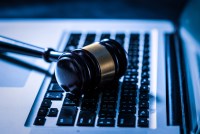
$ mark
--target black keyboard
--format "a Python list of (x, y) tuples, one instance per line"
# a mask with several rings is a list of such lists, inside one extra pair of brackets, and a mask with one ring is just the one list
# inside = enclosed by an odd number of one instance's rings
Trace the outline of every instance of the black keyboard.
[[(74, 95), (69, 93), (65, 93), (62, 88), (59, 87), (55, 80), (55, 76), (53, 76), (50, 84), (47, 90), (36, 117), (33, 125), (40, 126), (44, 126), (47, 119), (52, 118), (57, 118), (57, 122), (55, 122), (55, 125), (60, 126), (66, 126), (105, 127), (149, 127), (149, 103), (150, 81), (150, 45), (149, 40), (150, 36), (147, 32), (143, 35), (143, 44), (140, 43), (140, 34), (136, 33), (130, 33), (128, 41), (128, 55), (129, 63), (128, 68), (125, 74), (122, 82), (117, 81), (110, 84), (104, 87), (99, 88), (99, 92), (93, 93), (86, 93), (83, 95)], [(70, 51), (77, 48), (82, 35), (81, 33), (72, 33), (69, 37), (65, 47), (64, 51)], [(81, 45), (85, 46), (94, 42), (96, 38), (96, 33), (88, 33), (85, 37), (84, 43)], [(116, 33), (114, 37), (120, 44), (124, 46), (126, 35), (125, 33)], [(60, 109), (53, 107), (51, 103), (55, 101), (62, 101), (62, 108)], [(102, 33), (99, 37), (100, 40), (106, 38), (111, 38), (111, 33)], [(143, 60), (141, 61), (139, 60), (139, 56)], [(142, 64), (139, 67), (139, 62)], [(141, 56), (140, 52), (143, 51)], [(142, 45), (142, 51), (140, 45)]]

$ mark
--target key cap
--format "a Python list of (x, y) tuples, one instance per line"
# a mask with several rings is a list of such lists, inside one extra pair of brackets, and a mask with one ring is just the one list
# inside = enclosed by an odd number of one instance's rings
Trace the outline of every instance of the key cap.
[(120, 105), (126, 105), (124, 104), (131, 105), (136, 105), (137, 98), (136, 100), (136, 98), (132, 100), (125, 100), (121, 99), (120, 101)]
[(104, 109), (108, 108), (109, 109), (115, 109), (116, 107), (116, 103), (110, 104), (112, 103), (101, 103), (101, 108)]
[(134, 114), (122, 114), (120, 113), (118, 117), (118, 120), (117, 125), (120, 127), (135, 127), (135, 119), (136, 121), (135, 116)]
[(110, 113), (116, 113), (116, 110), (114, 109), (101, 108), (100, 107), (100, 112), (105, 113), (109, 112)]
[(41, 107), (43, 107), (50, 108), (52, 104), (51, 100), (45, 99), (42, 101)]
[(143, 49), (144, 53), (149, 53), (150, 49), (149, 51), (149, 48), (144, 47), (144, 51)]
[(150, 36), (149, 33), (145, 33), (145, 35), (144, 33), (145, 39), (149, 39)]
[(140, 92), (149, 93), (150, 89), (149, 86), (145, 85), (142, 85), (140, 88)]
[(130, 96), (137, 97), (137, 93), (136, 90), (128, 90), (124, 89), (123, 91), (122, 89), (121, 96)]
[(142, 63), (142, 65), (144, 65), (149, 66), (150, 62), (148, 59), (144, 59)]
[(137, 69), (127, 69), (127, 72), (130, 72), (131, 75), (138, 75), (138, 73)]
[(97, 107), (97, 102), (92, 101), (88, 100), (84, 100), (82, 101), (81, 110), (83, 110), (86, 111), (84, 110), (96, 111)]
[(78, 104), (78, 103), (74, 101), (67, 98), (65, 98), (63, 104), (63, 106), (77, 106)]
[(147, 118), (143, 118), (139, 117), (138, 122), (138, 126), (141, 127), (148, 127), (149, 125), (149, 120)]
[(144, 78), (141, 80), (141, 84), (144, 85), (150, 85), (150, 81), (148, 79)]
[(150, 70), (149, 66), (143, 66), (142, 69), (142, 71), (144, 71), (148, 72)]
[(62, 88), (56, 83), (52, 83), (48, 89), (48, 92), (64, 92)]
[(139, 41), (139, 34), (133, 33), (131, 33), (130, 38), (130, 44), (136, 44), (134, 43)]
[(94, 42), (95, 40), (96, 34), (94, 33), (88, 33), (86, 36), (86, 38), (83, 46), (89, 45), (90, 44)]
[(143, 72), (142, 74), (142, 78), (149, 78), (149, 72)]
[(136, 102), (136, 97), (132, 96), (129, 96), (121, 95), (121, 99), (119, 100), (123, 101), (127, 101)]
[(122, 88), (123, 89), (132, 90), (130, 89), (135, 90), (139, 89), (138, 88), (138, 85), (135, 83), (133, 83), (129, 81), (123, 81)]
[(149, 106), (149, 102), (148, 101), (140, 100), (139, 103), (139, 107), (142, 108), (147, 108), (148, 110)]
[(130, 78), (134, 79), (137, 79), (137, 76), (135, 75), (124, 75), (124, 78), (127, 79), (132, 79)]
[(100, 40), (105, 39), (109, 39), (110, 37), (110, 33), (103, 33), (100, 38)]
[(34, 122), (34, 125), (44, 125), (46, 121), (46, 118), (41, 116), (37, 116)]
[(58, 113), (58, 109), (56, 108), (51, 108), (49, 111), (48, 116), (51, 117), (56, 117)]
[(73, 126), (74, 124), (77, 112), (78, 108), (77, 110), (77, 107), (71, 106), (63, 106), (60, 113), (57, 123), (57, 125), (64, 126)]
[(80, 112), (77, 124), (79, 126), (94, 126), (96, 115), (96, 113), (89, 111), (80, 111)]
[(121, 114), (122, 113), (130, 113), (135, 114), (136, 112), (136, 107), (131, 105), (120, 105), (120, 110), (119, 108)]
[(110, 112), (100, 111), (98, 115), (101, 119), (101, 117), (108, 118), (115, 118), (116, 116), (116, 112)]
[(39, 108), (38, 112), (38, 116), (44, 116), (45, 117), (46, 116), (48, 112), (48, 108), (44, 108), (43, 107)]
[(68, 41), (68, 42), (64, 51), (71, 51), (77, 48), (77, 46), (78, 46), (81, 35), (81, 33), (72, 33), (69, 38)]
[(103, 95), (102, 98), (103, 101), (116, 101), (117, 97), (118, 96), (111, 96), (113, 95), (107, 96), (108, 95)]
[(149, 41), (146, 40), (144, 43), (144, 47), (149, 48), (150, 46)]
[(115, 119), (111, 118), (99, 118), (98, 121), (97, 125), (99, 126), (110, 127), (114, 127)]
[(52, 76), (51, 83), (57, 83), (57, 81), (54, 73)]
[(63, 94), (60, 92), (48, 92), (46, 93), (44, 98), (46, 99), (55, 100), (62, 100)]
[(144, 100), (148, 101), (149, 99), (149, 94), (147, 93), (140, 93), (139, 98), (140, 100)]
[(115, 37), (115, 40), (120, 44), (123, 46), (124, 44), (125, 34), (123, 33), (117, 33)]
[(139, 109), (138, 116), (141, 117), (149, 117), (149, 111), (146, 109)]
[(143, 59), (147, 59), (145, 60), (149, 59), (150, 55), (149, 57), (149, 53), (144, 53), (143, 58)]
[(65, 98), (74, 102), (78, 104), (80, 99), (80, 95), (76, 95), (69, 93), (67, 93)]
[(133, 79), (135, 78), (124, 78), (125, 83), (127, 81), (133, 83), (137, 83), (138, 81), (138, 79), (137, 78)]

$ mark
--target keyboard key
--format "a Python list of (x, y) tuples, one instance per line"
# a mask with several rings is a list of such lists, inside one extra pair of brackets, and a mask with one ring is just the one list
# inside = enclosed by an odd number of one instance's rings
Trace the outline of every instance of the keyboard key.
[(150, 85), (150, 83), (149, 79), (143, 78), (141, 81), (141, 85)]
[(142, 71), (144, 71), (148, 72), (150, 70), (149, 66), (145, 66), (145, 64), (142, 68)]
[(128, 71), (130, 75), (138, 75), (138, 73), (137, 69), (127, 69), (127, 73)]
[(79, 126), (94, 126), (96, 115), (96, 113), (89, 111), (80, 111), (80, 112), (77, 124)]
[(41, 107), (40, 109), (39, 107), (38, 114), (36, 115), (40, 116), (44, 116), (45, 117), (46, 116), (48, 112), (48, 108), (45, 108)]
[(115, 109), (116, 107), (116, 103), (101, 103), (101, 108), (104, 109), (108, 108), (109, 109)]
[(42, 101), (41, 107), (43, 107), (50, 108), (52, 104), (51, 100), (45, 99)]
[(66, 98), (75, 102), (79, 103), (80, 97), (80, 95), (76, 94), (76, 95), (69, 93), (67, 93), (65, 98)]
[(120, 127), (135, 127), (135, 123), (136, 119), (134, 114), (122, 114), (120, 113), (118, 117), (118, 120), (117, 125)]
[(100, 40), (107, 39), (111, 38), (110, 37), (110, 33), (103, 33), (100, 38)]
[(146, 118), (139, 117), (138, 122), (138, 126), (141, 127), (148, 127), (149, 125), (149, 120)]
[(138, 79), (136, 78), (127, 78), (129, 79), (125, 78), (124, 77), (124, 81), (129, 81), (133, 83), (137, 83), (138, 81)]
[(137, 90), (138, 89), (138, 85), (135, 83), (133, 83), (129, 81), (123, 81), (122, 88), (123, 89), (127, 89), (132, 90), (130, 89)]
[(150, 46), (149, 41), (145, 41), (144, 44), (144, 48), (149, 48)]
[(128, 60), (128, 62), (132, 64), (133, 63), (138, 64), (139, 63), (139, 59), (135, 58), (133, 58), (129, 57)]
[(100, 113), (108, 113), (106, 112), (110, 113), (114, 113), (115, 115), (116, 111), (117, 110), (113, 109), (101, 108), (100, 111)]
[(88, 33), (86, 36), (86, 38), (83, 46), (89, 45), (90, 44), (94, 42), (95, 40), (96, 34), (94, 33)]
[(93, 100), (85, 99), (82, 101), (81, 108), (81, 110), (83, 110), (86, 111), (84, 110), (96, 111), (97, 107), (97, 102)]
[(99, 126), (110, 127), (114, 127), (115, 121), (115, 119), (113, 118), (99, 118), (98, 121), (97, 125)]
[(141, 117), (149, 117), (149, 113), (148, 109), (139, 109), (139, 111), (138, 116)]
[(44, 98), (46, 99), (55, 100), (62, 100), (63, 95), (62, 92), (48, 92), (46, 93)]
[(127, 105), (125, 104), (130, 105), (136, 105), (137, 99), (136, 98), (132, 100), (125, 100), (121, 99), (120, 101), (120, 105)]
[(149, 53), (149, 51), (150, 51), (148, 47), (144, 47), (143, 53), (144, 52), (145, 53)]
[[(124, 79), (137, 79), (138, 81), (138, 79), (137, 75), (124, 75)], [(132, 83), (131, 81), (130, 83)]]
[(51, 83), (57, 83), (56, 77), (55, 76), (55, 72), (52, 76)]
[(56, 83), (52, 83), (48, 89), (48, 92), (64, 92), (62, 88)]
[(101, 119), (101, 117), (108, 118), (115, 118), (116, 116), (116, 112), (110, 112), (106, 111), (108, 112), (102, 111), (100, 111), (98, 115)]
[(128, 101), (132, 102), (136, 102), (136, 100), (137, 100), (135, 96), (123, 95), (121, 95), (121, 99), (119, 100), (123, 101), (127, 101), (128, 103)]
[(78, 103), (74, 101), (67, 98), (65, 98), (63, 104), (63, 106), (77, 106), (78, 104)]
[(142, 78), (149, 78), (149, 72), (142, 72)]
[(137, 97), (137, 93), (136, 90), (128, 90), (124, 89), (126, 90), (123, 89), (121, 93), (121, 96), (130, 96)]
[(58, 113), (58, 109), (56, 108), (51, 108), (49, 111), (48, 116), (51, 117), (56, 117)]
[(139, 98), (141, 100), (147, 100), (148, 102), (149, 98), (149, 94), (147, 93), (140, 93)]
[(77, 110), (77, 107), (71, 106), (63, 106), (60, 113), (57, 123), (57, 125), (64, 126), (73, 126), (74, 124), (77, 112), (78, 108)]
[(137, 44), (139, 41), (139, 34), (135, 33), (131, 33), (130, 38), (130, 42), (128, 43), (133, 44)]
[(142, 85), (140, 88), (140, 92), (149, 93), (150, 89), (149, 86), (145, 85)]
[(127, 105), (129, 104), (125, 105), (120, 105), (120, 110), (119, 108), (120, 112), (121, 113), (130, 113), (135, 114), (136, 112), (136, 107), (131, 105)]
[(44, 125), (46, 121), (46, 118), (42, 116), (37, 116), (34, 122), (34, 125)]
[(149, 59), (149, 57), (150, 57), (148, 53), (144, 53), (143, 58), (144, 59)]
[(148, 40), (150, 36), (149, 33), (145, 33), (144, 37), (145, 35), (145, 41), (147, 38)]
[(117, 97), (118, 96), (107, 96), (103, 95), (102, 98), (103, 101), (116, 101)]
[(140, 100), (139, 103), (139, 107), (142, 108), (147, 108), (148, 110), (149, 106), (149, 102), (148, 101)]
[(115, 40), (120, 44), (123, 46), (124, 44), (125, 34), (123, 33), (117, 33), (115, 37)]
[(80, 33), (72, 33), (69, 38), (68, 41), (68, 42), (64, 51), (71, 51), (77, 48), (77, 46), (78, 46), (81, 35)]

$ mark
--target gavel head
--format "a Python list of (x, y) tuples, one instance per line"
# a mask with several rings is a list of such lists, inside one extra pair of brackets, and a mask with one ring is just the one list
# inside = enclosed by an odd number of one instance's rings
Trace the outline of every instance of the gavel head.
[(65, 91), (75, 93), (83, 93), (88, 91), (93, 90), (98, 86), (100, 86), (110, 82), (110, 81), (117, 80), (125, 73), (127, 66), (128, 63), (127, 58), (127, 54), (123, 48), (119, 43), (114, 40), (109, 39), (105, 39), (101, 41), (91, 44), (80, 49), (77, 49), (69, 53), (65, 53), (59, 58), (55, 72), (56, 78), (58, 83)]

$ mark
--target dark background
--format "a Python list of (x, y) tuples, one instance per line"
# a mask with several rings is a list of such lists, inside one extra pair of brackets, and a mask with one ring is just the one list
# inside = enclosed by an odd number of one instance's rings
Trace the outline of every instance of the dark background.
[(175, 21), (179, 18), (180, 14), (188, 0), (5, 0), (1, 0), (0, 5), (0, 18), (99, 18), (131, 19), (165, 19)]

